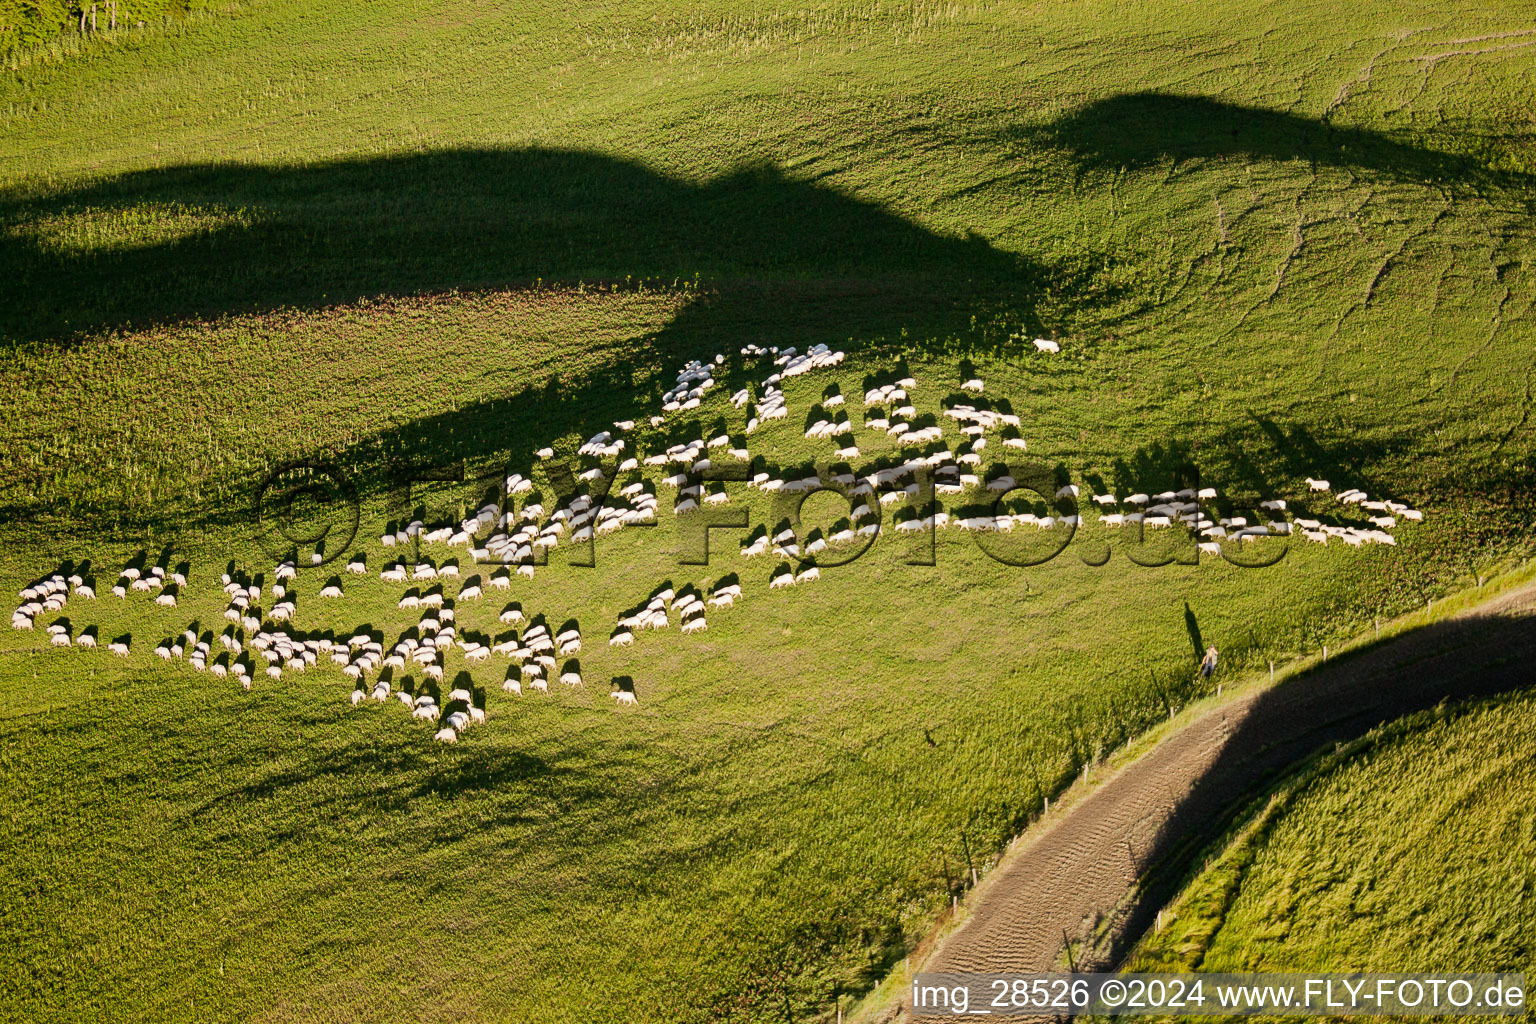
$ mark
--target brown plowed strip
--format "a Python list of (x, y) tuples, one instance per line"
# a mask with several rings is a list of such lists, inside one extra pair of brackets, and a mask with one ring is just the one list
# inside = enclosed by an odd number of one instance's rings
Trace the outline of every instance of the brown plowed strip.
[[(969, 918), (941, 943), (921, 969), (930, 972), (1030, 972), (1055, 970), (1064, 960), (1064, 937), (1071, 936), (1077, 970), (1111, 969), (1171, 895), (1191, 858), (1224, 829), (1245, 803), (1308, 755), (1327, 745), (1359, 736), (1381, 723), (1438, 703), (1517, 689), (1536, 681), (1536, 584), (1528, 584), (1461, 614), (1333, 662), (1277, 687), (1243, 696), (1192, 721), (1120, 771), (1007, 856), (975, 895)], [(1075, 945), (1105, 919), (1113, 922), (1099, 950), (1081, 950)]]

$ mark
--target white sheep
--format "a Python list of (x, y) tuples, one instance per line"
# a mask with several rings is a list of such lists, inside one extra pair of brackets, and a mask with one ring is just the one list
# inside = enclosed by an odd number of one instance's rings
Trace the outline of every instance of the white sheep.
[(1329, 491), (1331, 486), (1329, 481), (1325, 479), (1315, 479), (1307, 476), (1304, 481), (1308, 484), (1310, 491), (1321, 492)]
[(1052, 340), (1043, 338), (1034, 338), (1033, 343), (1037, 350), (1043, 353), (1049, 353), (1056, 354), (1060, 352), (1060, 347), (1058, 343)]

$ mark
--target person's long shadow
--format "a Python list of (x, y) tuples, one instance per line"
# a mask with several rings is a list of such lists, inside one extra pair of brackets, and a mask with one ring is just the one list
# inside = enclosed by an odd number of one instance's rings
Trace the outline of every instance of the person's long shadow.
[(1070, 288), (1090, 267), (1051, 266), (996, 249), (982, 239), (941, 235), (865, 201), (758, 164), (703, 182), (668, 176), (631, 161), (585, 151), (461, 149), (301, 166), (195, 165), (130, 173), (60, 194), (0, 198), (0, 345), (67, 342), (83, 332), (293, 307), (320, 307), (371, 297), (555, 283), (706, 282), (715, 293), (682, 314), (714, 328), (746, 328), (753, 334), (807, 332), (836, 341), (917, 318), (935, 326), (964, 325), (975, 294), (1013, 310), (1026, 330), (1047, 329), (1034, 318), (1035, 301), (1046, 289)]

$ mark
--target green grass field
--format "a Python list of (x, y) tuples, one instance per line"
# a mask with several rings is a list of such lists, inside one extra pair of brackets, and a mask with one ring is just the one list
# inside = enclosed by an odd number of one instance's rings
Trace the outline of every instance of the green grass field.
[[(1520, 5), (1145, 4), (588, 6), (255, 0), (178, 24), (35, 53), (0, 80), (0, 576), (8, 595), (67, 561), (88, 560), (102, 596), (64, 609), (72, 625), (133, 636), (133, 657), (48, 648), (40, 628), (0, 639), (1, 1018), (38, 1021), (378, 1020), (667, 1021), (823, 1019), (874, 983), (1041, 805), (1080, 769), (1196, 696), (1193, 647), (1216, 642), (1228, 674), (1306, 653), (1532, 554), (1533, 82), (1536, 38)], [(847, 363), (785, 382), (790, 416), (748, 437), (753, 453), (787, 468), (831, 453), (803, 424), (828, 384), (841, 386), (857, 424), (864, 387), (911, 373), (919, 415), (935, 415), (968, 376), (1019, 416), (1031, 459), (1085, 488), (1160, 492), (1192, 465), (1230, 513), (1275, 496), (1328, 514), (1303, 480), (1316, 475), (1424, 510), (1391, 548), (1293, 545), (1275, 567), (1132, 564), (1124, 537), (1093, 521), (1048, 565), (1005, 567), (956, 530), (939, 532), (932, 566), (895, 533), (815, 584), (769, 594), (771, 559), (741, 560), (737, 533), (714, 533), (710, 566), (688, 566), (665, 488), (660, 526), (597, 539), (594, 568), (570, 566), (568, 545), (510, 593), (530, 611), (582, 623), (584, 687), (513, 698), (499, 689), (506, 659), (469, 667), (490, 718), (447, 748), (396, 704), (354, 706), (335, 667), (240, 687), (152, 657), (154, 644), (190, 626), (219, 631), (226, 565), (268, 577), (280, 553), (253, 538), (252, 506), (263, 477), (291, 459), (325, 459), (356, 483), (368, 573), (334, 603), (315, 596), (342, 562), (299, 574), (297, 629), (398, 635), (417, 620), (379, 576), (383, 524), (418, 506), (453, 520), (482, 503), (483, 484), (395, 489), (399, 466), (463, 463), (470, 473), (527, 472), (546, 443), (562, 458), (617, 419), (635, 419), (638, 451), (743, 427), (726, 396), (767, 371), (737, 354), (747, 344), (846, 349)], [(746, 595), (698, 636), (648, 632), (628, 651), (603, 644), (617, 617), (665, 582), (706, 586), (737, 572)], [(106, 592), (127, 559), (168, 549), (192, 570), (177, 609)], [(648, 426), (679, 366), (720, 352), (730, 357), (702, 407)], [(460, 632), (501, 633), (495, 593), (460, 607)], [(771, 501), (735, 484), (732, 505), (774, 527)], [(640, 706), (617, 710), (605, 691), (621, 674), (634, 678)], [(863, 465), (894, 456), (895, 442), (859, 430)]]

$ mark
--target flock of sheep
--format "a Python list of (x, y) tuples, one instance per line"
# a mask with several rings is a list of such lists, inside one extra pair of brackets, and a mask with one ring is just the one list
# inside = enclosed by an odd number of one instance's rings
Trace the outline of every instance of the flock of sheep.
[[(194, 624), (155, 647), (156, 656), (223, 677), (234, 676), (248, 690), (257, 671), (272, 679), (316, 669), (328, 659), (352, 682), (351, 701), (399, 701), (446, 743), (486, 716), (466, 668), (443, 695), (450, 651), (457, 649), (465, 667), (499, 656), (509, 659), (503, 690), (547, 692), (550, 680), (580, 687), (581, 628), (573, 621), (556, 631), (512, 602), (499, 615), (501, 625), (524, 627), (498, 639), (457, 631), (456, 610), (494, 590), (511, 591), (514, 573), (530, 580), (550, 549), (658, 521), (659, 495), (641, 467), (671, 470), (659, 483), (677, 491), (671, 509), (677, 517), (732, 500), (720, 482), (706, 486), (700, 475), (718, 463), (752, 467), (753, 454), (729, 433), (701, 436), (643, 457), (628, 447), (634, 421), (620, 421), (581, 444), (577, 455), (597, 464), (575, 474), (576, 489), (547, 509), (532, 480), (518, 472), (505, 477), (505, 501), (486, 504), (456, 524), (443, 526), (413, 520), (379, 537), (385, 554), (412, 546), (411, 559), (389, 561), (378, 570), (380, 581), (405, 586), (397, 605), (421, 614), (388, 648), (376, 630), (345, 637), (294, 631), (296, 559), (279, 563), (266, 596), (258, 580), (224, 574), (227, 626), (216, 636)], [(739, 549), (747, 559), (772, 551), (782, 560), (766, 578), (770, 591), (818, 580), (817, 554), (879, 533), (882, 505), (917, 504), (928, 481), (934, 495), (977, 495), (987, 511), (962, 514), (918, 507), (894, 529), (908, 531), (950, 526), (970, 532), (1078, 527), (1082, 517), (1076, 511), (1044, 515), (1000, 512), (1000, 499), (1021, 485), (1005, 472), (981, 470), (987, 447), (1027, 451), (1019, 416), (953, 400), (925, 423), (912, 400), (918, 381), (907, 377), (868, 389), (863, 396), (865, 436), (881, 433), (912, 454), (868, 473), (782, 474), (760, 468), (746, 477), (747, 487), (768, 493), (805, 493), (833, 486), (851, 502), (846, 527), (801, 542), (793, 528), (757, 529)], [(1201, 503), (1220, 498), (1213, 487), (1149, 494), (1091, 494), (1105, 527), (1167, 528), (1179, 524), (1198, 533), (1200, 551), (1218, 555), (1222, 543), (1290, 534), (1294, 526), (1316, 543), (1391, 544), (1399, 520), (1421, 520), (1422, 514), (1399, 502), (1371, 499), (1356, 488), (1335, 495), (1340, 505), (1378, 513), (1359, 523), (1330, 523), (1303, 517), (1286, 520), (1287, 502), (1266, 500), (1257, 507), (1278, 517), (1250, 523), (1242, 515), (1212, 519)], [(616, 620), (609, 647), (629, 647), (640, 631), (667, 629), (675, 619), (682, 634), (705, 631), (708, 611), (731, 609), (744, 595), (733, 574), (702, 590), (664, 586)], [(743, 436), (788, 415), (783, 379), (842, 364), (845, 353), (819, 345), (805, 353), (748, 345), (740, 355), (770, 361), (774, 368), (756, 389), (738, 389), (729, 403), (745, 415)], [(95, 599), (94, 580), (58, 573), (24, 589), (10, 622), (15, 629), (31, 629), (38, 618), (63, 612), (67, 601)], [(861, 440), (835, 384), (808, 414), (804, 437), (829, 442), (836, 460), (858, 457)], [(684, 365), (651, 425), (700, 407), (726, 358)], [(187, 568), (128, 566), (111, 589), (116, 597), (151, 591), (158, 606), (176, 608)], [(499, 565), (485, 575), (466, 575), (449, 597), (444, 581), (461, 579), (458, 559), (425, 557), (424, 547), (465, 547), (471, 563)], [(73, 635), (67, 619), (47, 624), (51, 645), (93, 648), (99, 643), (94, 626)], [(619, 704), (637, 703), (632, 681), (620, 676), (610, 691)], [(317, 591), (322, 600), (343, 599), (346, 587), (338, 575)], [(345, 565), (349, 574), (367, 575), (367, 556), (359, 551)], [(1077, 507), (1076, 484), (1055, 490), (1055, 501)], [(969, 396), (985, 393), (985, 382), (972, 378), (960, 385)], [(125, 637), (108, 645), (114, 655), (131, 654)], [(944, 420), (954, 421), (955, 448), (946, 447)], [(1308, 478), (1311, 491), (1331, 492), (1328, 481)], [(1036, 349), (1059, 353), (1058, 343), (1037, 338)], [(634, 477), (614, 492), (607, 487), (627, 472)], [(543, 447), (534, 456), (547, 461), (555, 452)]]

